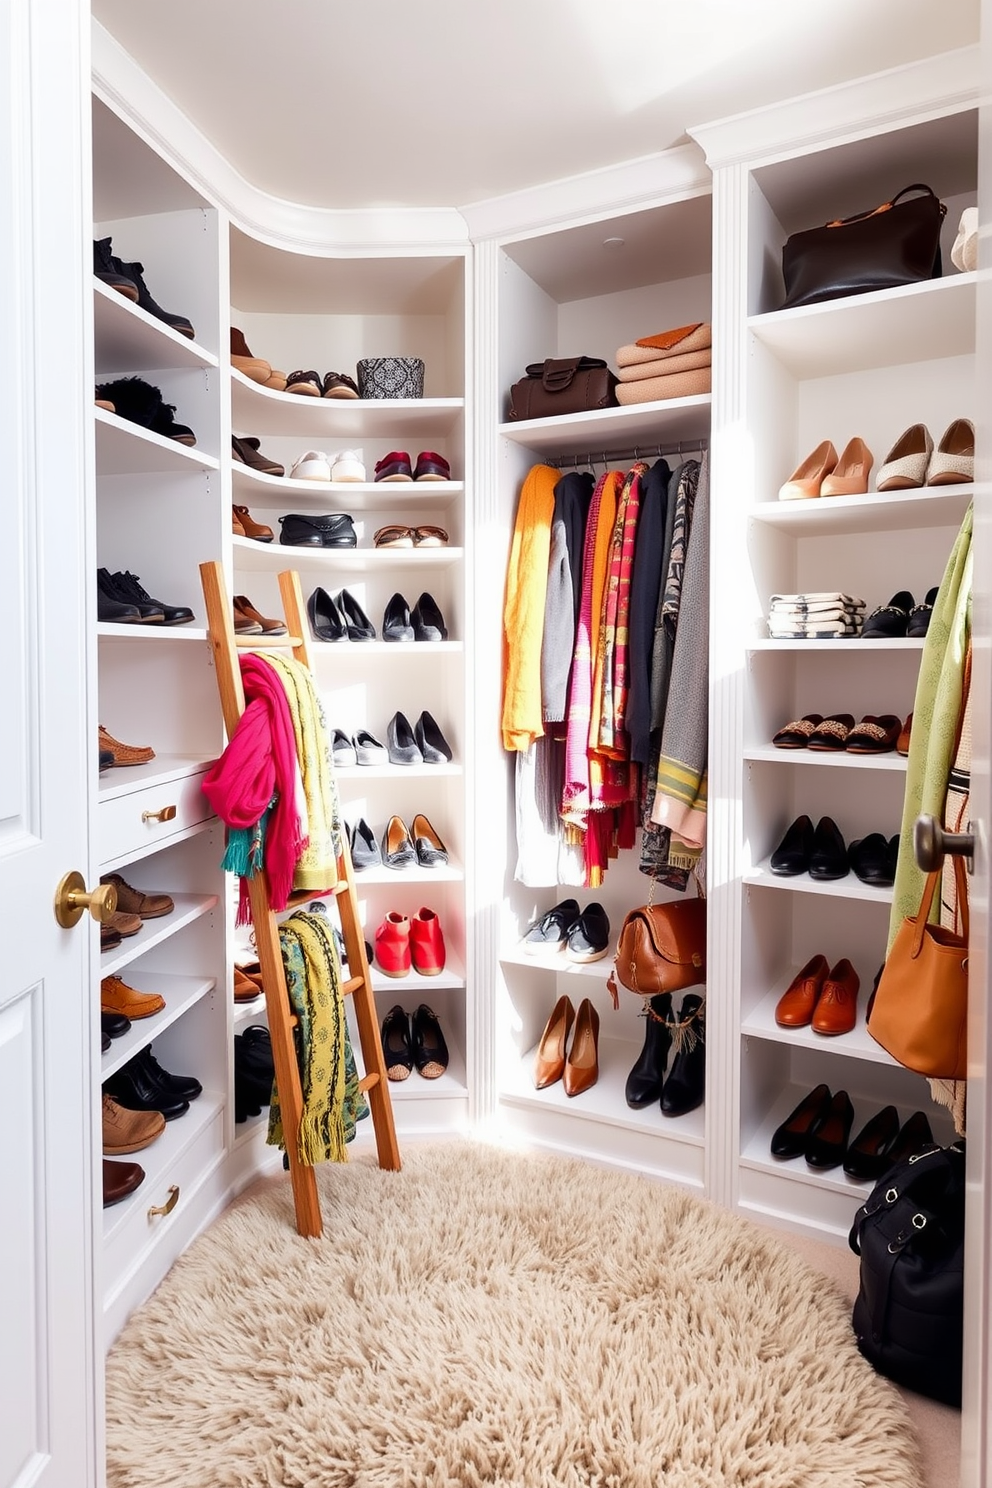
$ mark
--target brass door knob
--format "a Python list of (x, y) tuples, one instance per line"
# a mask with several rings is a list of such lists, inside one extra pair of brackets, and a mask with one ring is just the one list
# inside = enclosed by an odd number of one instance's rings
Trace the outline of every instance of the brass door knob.
[(914, 825), (914, 854), (919, 868), (928, 874), (937, 871), (942, 867), (945, 854), (962, 856), (965, 860), (968, 871), (972, 872), (974, 852), (974, 835), (970, 830), (960, 834), (948, 833), (933, 816), (920, 815)]
[(84, 878), (77, 870), (66, 874), (60, 882), (56, 891), (54, 904), (55, 916), (60, 926), (70, 928), (78, 922), (86, 910), (100, 923), (106, 923), (117, 909), (117, 890), (115, 884), (100, 884), (91, 891), (86, 891)]

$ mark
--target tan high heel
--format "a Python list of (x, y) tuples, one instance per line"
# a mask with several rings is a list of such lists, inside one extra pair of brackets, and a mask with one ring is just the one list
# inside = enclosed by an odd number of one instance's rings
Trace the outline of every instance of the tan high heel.
[(837, 452), (830, 439), (821, 442), (807, 458), (800, 464), (787, 481), (779, 490), (778, 500), (808, 499), (819, 497), (822, 480), (833, 471), (837, 463)]
[(873, 464), (873, 455), (861, 437), (854, 437), (846, 445), (833, 471), (823, 479), (820, 491), (822, 497), (864, 494), (868, 491), (869, 474)]
[(573, 1097), (582, 1093), (597, 1083), (599, 1071), (598, 1056), (599, 1016), (589, 999), (583, 999), (577, 1012), (574, 1033), (569, 1051), (565, 1061), (563, 1076), (563, 1085), (567, 1096)]
[(538, 1045), (535, 1061), (534, 1080), (537, 1090), (544, 1089), (562, 1078), (566, 1061), (566, 1043), (575, 1019), (575, 1011), (568, 995), (562, 995), (555, 1005)]

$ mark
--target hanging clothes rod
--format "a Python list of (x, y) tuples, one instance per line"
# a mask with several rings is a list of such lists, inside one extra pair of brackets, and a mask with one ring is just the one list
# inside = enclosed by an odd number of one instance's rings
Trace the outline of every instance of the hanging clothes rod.
[(601, 465), (606, 466), (613, 465), (618, 466), (626, 462), (692, 453), (701, 453), (708, 449), (709, 442), (706, 436), (667, 444), (639, 444), (627, 449), (579, 452), (545, 458), (544, 463), (556, 469), (572, 467)]

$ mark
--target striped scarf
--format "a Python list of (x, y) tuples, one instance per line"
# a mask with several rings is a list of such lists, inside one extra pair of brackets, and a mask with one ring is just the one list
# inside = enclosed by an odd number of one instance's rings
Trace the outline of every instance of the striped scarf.
[(629, 687), (629, 632), (630, 590), (641, 496), (641, 482), (649, 467), (643, 462), (637, 462), (627, 474), (618, 504), (609, 556), (608, 582), (602, 619), (600, 648), (603, 656), (603, 687), (598, 709), (598, 726), (594, 747), (604, 756), (623, 761), (629, 760), (629, 744), (625, 724)]

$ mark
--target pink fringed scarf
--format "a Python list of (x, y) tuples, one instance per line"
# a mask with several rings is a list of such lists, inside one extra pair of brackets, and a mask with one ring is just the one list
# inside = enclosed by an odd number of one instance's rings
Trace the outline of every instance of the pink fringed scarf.
[[(249, 653), (239, 657), (246, 700), (245, 710), (224, 752), (204, 776), (203, 790), (216, 814), (232, 829), (243, 830), (257, 827), (271, 802), (272, 808), (264, 833), (264, 867), (268, 878), (271, 908), (285, 910), (292, 887), (296, 864), (307, 845), (296, 803), (296, 774), (298, 769), (294, 729), (284, 689), (277, 675), (263, 658)], [(247, 883), (243, 873), (238, 922), (245, 923), (247, 916)]]

